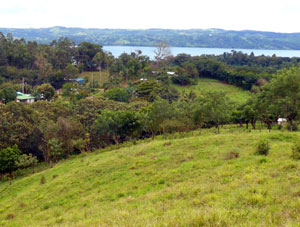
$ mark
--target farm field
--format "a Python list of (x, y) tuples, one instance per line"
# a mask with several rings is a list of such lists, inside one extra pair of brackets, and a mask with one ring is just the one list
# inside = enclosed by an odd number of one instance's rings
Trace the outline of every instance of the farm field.
[(196, 93), (198, 95), (204, 92), (212, 92), (216, 91), (220, 92), (221, 91), (225, 93), (228, 98), (232, 101), (239, 103), (244, 103), (250, 97), (251, 93), (248, 91), (246, 91), (233, 85), (226, 84), (214, 79), (200, 78), (199, 77), (197, 85), (186, 86), (174, 85), (173, 86), (180, 91), (184, 91), (187, 92), (192, 91)]
[[(225, 126), (221, 130), (221, 134), (216, 134), (216, 129), (205, 129), (200, 136), (198, 131), (183, 138), (178, 134), (171, 135), (165, 140), (158, 136), (155, 140), (138, 141), (137, 145), (124, 144), (119, 150), (109, 149), (74, 156), (69, 160), (60, 162), (52, 168), (9, 181), (0, 183), (0, 226), (7, 226), (297, 226), (300, 221), (300, 180), (299, 176), (300, 162), (291, 158), (291, 152), (294, 141), (298, 140), (300, 133), (276, 130), (269, 132), (265, 130), (254, 130), (250, 132), (235, 126)], [(255, 155), (257, 141), (262, 138), (268, 139), (271, 148), (268, 156)]]
[(88, 78), (89, 82), (92, 82), (93, 80), (99, 82), (100, 86), (104, 85), (102, 84), (108, 81), (109, 75), (108, 71), (107, 70), (103, 70), (101, 73), (101, 77), (100, 74), (100, 72), (84, 72), (76, 76), (81, 78), (85, 79), (83, 78)]

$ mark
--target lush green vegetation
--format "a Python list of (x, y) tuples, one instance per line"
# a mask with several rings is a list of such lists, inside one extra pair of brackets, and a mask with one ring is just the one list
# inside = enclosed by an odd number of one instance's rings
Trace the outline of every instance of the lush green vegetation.
[(108, 82), (109, 78), (109, 73), (107, 70), (101, 71), (101, 73), (96, 71), (92, 72), (88, 72), (86, 71), (76, 75), (77, 76), (80, 78), (86, 79), (86, 81), (90, 82), (92, 85), (94, 80), (95, 86), (103, 86), (104, 83)]
[[(0, 63), (1, 82), (0, 87), (0, 99), (4, 105), (0, 105), (0, 151), (10, 150), (17, 145), (21, 152), (12, 165), (1, 172), (11, 173), (17, 168), (24, 168), (15, 163), (27, 160), (26, 166), (35, 165), (36, 156), (39, 161), (44, 161), (49, 165), (69, 156), (115, 144), (119, 145), (124, 142), (137, 140), (177, 132), (185, 132), (197, 129), (216, 127), (219, 132), (222, 125), (233, 123), (251, 125), (255, 130), (257, 122), (267, 125), (270, 131), (280, 116), (288, 119), (291, 131), (297, 129), (299, 118), (299, 94), (300, 86), (298, 58), (282, 58), (274, 56), (270, 57), (249, 55), (238, 52), (216, 56), (191, 56), (184, 54), (171, 56), (168, 44), (160, 43), (157, 49), (155, 60), (151, 60), (138, 50), (129, 54), (124, 53), (117, 58), (103, 51), (100, 45), (87, 42), (83, 42), (76, 46), (74, 42), (66, 38), (52, 41), (50, 45), (27, 42), (23, 39), (18, 40), (9, 35), (1, 35), (0, 46), (1, 50)], [(30, 105), (13, 102), (20, 91), (33, 95), (37, 102)], [(251, 96), (249, 91), (255, 94)], [(231, 86), (235, 85), (241, 88)]]
[[(84, 42), (78, 45), (66, 38), (52, 41), (50, 45), (13, 39), (10, 33), (6, 36), (0, 34), (0, 172), (0, 224), (10, 226), (27, 225), (31, 226), (50, 225), (115, 225), (219, 226), (262, 225), (267, 226), (294, 225), (299, 222), (298, 210), (299, 184), (298, 175), (300, 151), (298, 127), (300, 120), (300, 58), (285, 58), (248, 55), (238, 52), (216, 56), (191, 56), (184, 54), (171, 57), (168, 43), (159, 43), (154, 61), (137, 51), (114, 58), (111, 54), (103, 51), (100, 45)], [(27, 97), (36, 98), (34, 103), (24, 103), (18, 96)], [(283, 125), (278, 125), (278, 119), (282, 119)]]
[(220, 29), (207, 29), (203, 30), (199, 29), (185, 30), (155, 29), (141, 30), (111, 29), (89, 29), (77, 28), (55, 27), (50, 28), (32, 29), (0, 28), (0, 31), (5, 34), (10, 33), (19, 38), (25, 38), (31, 41), (38, 41), (42, 43), (50, 43), (51, 41), (60, 37), (68, 37), (75, 41), (78, 43), (85, 41), (96, 43), (102, 45), (118, 45), (141, 46), (156, 46), (157, 43), (163, 40), (168, 42), (171, 46), (184, 47), (198, 47), (233, 48), (256, 49), (300, 49), (299, 37), (300, 37), (299, 33), (293, 33), (289, 34), (269, 32), (249, 31), (228, 31)]
[[(2, 226), (12, 226), (71, 225), (75, 226), (96, 225), (113, 225), (136, 226), (154, 225), (185, 226), (295, 226), (299, 223), (299, 189), (300, 183), (298, 175), (300, 164), (298, 160), (292, 158), (292, 151), (293, 141), (297, 141), (300, 135), (286, 131), (277, 131), (255, 130), (250, 133), (244, 129), (232, 127), (223, 130), (219, 136), (214, 129), (204, 130), (200, 137), (197, 132), (187, 134), (188, 138), (181, 138), (180, 134), (172, 134), (165, 140), (160, 137), (153, 141), (140, 141), (137, 146), (128, 145), (118, 150), (100, 150), (94, 153), (85, 153), (57, 164), (52, 168), (37, 172), (15, 180), (0, 183), (0, 217)], [(256, 155), (257, 140), (264, 138), (270, 143), (270, 151), (268, 156)]]
[(216, 92), (220, 91), (225, 93), (228, 98), (234, 102), (239, 103), (241, 104), (246, 102), (247, 100), (251, 95), (251, 93), (247, 91), (242, 90), (242, 89), (229, 84), (223, 83), (217, 80), (212, 79), (200, 78), (198, 81), (197, 85), (184, 86), (174, 85), (176, 89), (177, 89), (181, 92), (190, 93), (188, 92), (192, 91), (198, 96), (201, 94), (209, 92)]

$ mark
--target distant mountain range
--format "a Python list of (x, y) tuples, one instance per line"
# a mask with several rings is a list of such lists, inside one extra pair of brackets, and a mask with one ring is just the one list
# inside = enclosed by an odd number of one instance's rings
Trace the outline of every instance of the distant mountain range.
[(46, 28), (34, 29), (0, 28), (0, 30), (3, 34), (12, 33), (15, 38), (24, 38), (29, 41), (35, 40), (40, 43), (50, 43), (51, 41), (60, 37), (68, 37), (78, 43), (85, 41), (96, 43), (105, 46), (154, 46), (161, 41), (167, 41), (171, 46), (178, 47), (193, 47), (216, 48), (231, 48), (254, 49), (289, 49), (300, 50), (300, 33), (283, 33), (267, 32), (244, 30), (246, 31), (233, 31), (218, 29), (195, 29), (187, 30), (157, 29), (136, 30), (128, 29), (90, 29), (78, 28), (56, 27)]

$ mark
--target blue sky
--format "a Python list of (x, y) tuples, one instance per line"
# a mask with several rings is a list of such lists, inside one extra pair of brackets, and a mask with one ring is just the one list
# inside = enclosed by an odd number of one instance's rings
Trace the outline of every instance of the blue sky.
[(159, 28), (185, 29), (198, 28), (204, 29), (211, 28), (220, 28), (230, 30), (252, 30), (286, 32), (300, 32), (300, 27), (298, 24), (300, 20), (300, 0), (294, 0), (205, 0), (171, 0), (103, 0), (53, 0), (49, 1), (39, 0), (9, 0), (1, 2), (0, 8), (0, 27), (27, 28), (35, 28), (57, 26), (95, 28), (127, 28), (136, 29)]

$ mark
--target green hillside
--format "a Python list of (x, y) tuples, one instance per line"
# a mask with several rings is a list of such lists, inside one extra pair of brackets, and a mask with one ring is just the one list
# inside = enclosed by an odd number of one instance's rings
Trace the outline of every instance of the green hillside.
[(192, 91), (196, 94), (198, 95), (204, 92), (220, 92), (220, 91), (224, 92), (229, 99), (237, 103), (244, 103), (249, 98), (251, 93), (235, 86), (224, 83), (221, 82), (217, 80), (204, 78), (200, 78), (198, 81), (197, 85), (188, 86), (184, 86), (174, 85), (173, 86), (180, 91), (184, 91), (187, 92)]
[(282, 33), (255, 31), (248, 30), (240, 31), (235, 31), (219, 29), (195, 29), (185, 30), (163, 29), (98, 29), (78, 28), (56, 27), (51, 27), (49, 28), (0, 28), (0, 30), (3, 34), (12, 33), (14, 37), (20, 38), (24, 38), (31, 41), (35, 40), (40, 43), (49, 43), (53, 40), (62, 37), (69, 37), (77, 43), (86, 41), (95, 43), (106, 46), (156, 46), (158, 42), (164, 41), (168, 42), (171, 46), (178, 47), (193, 47), (216, 48), (231, 48), (254, 49), (291, 49), (300, 50), (299, 33)]
[[(205, 131), (201, 136), (194, 132), (194, 137), (180, 138), (169, 140), (158, 139), (141, 142), (137, 145), (105, 152), (100, 151), (88, 154), (82, 154), (67, 161), (61, 162), (50, 169), (8, 182), (0, 182), (0, 226), (163, 226), (296, 226), (300, 221), (299, 211), (300, 207), (300, 180), (299, 176), (300, 162), (291, 158), (291, 151), (292, 141), (299, 137), (300, 133), (296, 133), (276, 131), (271, 132), (255, 130), (250, 133), (238, 128), (223, 128), (220, 135), (216, 134), (214, 129)], [(270, 154), (266, 157), (254, 154), (257, 140), (263, 137), (267, 138), (271, 146)]]

